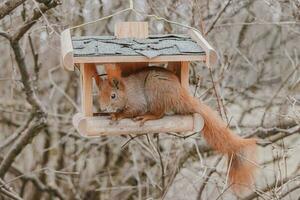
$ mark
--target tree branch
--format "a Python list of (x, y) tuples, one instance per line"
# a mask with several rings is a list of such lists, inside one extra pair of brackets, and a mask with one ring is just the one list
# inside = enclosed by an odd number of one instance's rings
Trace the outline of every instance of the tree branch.
[(15, 159), (21, 152), (26, 145), (31, 142), (34, 137), (44, 128), (46, 127), (46, 124), (45, 117), (41, 115), (40, 116), (36, 116), (35, 120), (31, 123), (29, 127), (24, 132), (21, 136), (12, 147), (6, 155), (1, 163), (0, 168), (0, 177), (3, 178), (6, 173)]
[(9, 40), (11, 40), (11, 38), (9, 34), (3, 31), (0, 31), (0, 36), (2, 36)]
[(22, 198), (11, 192), (3, 188), (0, 188), (0, 192), (3, 193), (3, 194), (11, 199), (16, 200), (24, 200)]
[(8, 0), (0, 4), (0, 21), (3, 18), (20, 5), (26, 1), (27, 0)]
[(21, 75), (21, 79), (24, 86), (24, 90), (26, 95), (26, 98), (29, 104), (31, 104), (31, 105), (35, 111), (39, 111), (39, 112), (43, 111), (42, 106), (36, 95), (30, 82), (30, 77), (28, 72), (27, 69), (25, 61), (24, 53), (21, 48), (19, 44), (19, 41), (11, 41), (11, 46), (14, 52), (16, 61), (18, 65), (19, 70)]
[(35, 8), (31, 17), (29, 17), (28, 21), (27, 19), (23, 26), (18, 29), (18, 30), (12, 37), (14, 41), (17, 41), (31, 28), (43, 14), (52, 8), (53, 8), (61, 4), (61, 1), (59, 0), (52, 0), (50, 3), (41, 5), (39, 8)]
[(62, 200), (66, 198), (65, 197), (64, 195), (59, 189), (49, 185), (47, 186), (42, 183), (36, 176), (25, 176), (21, 178), (28, 181), (31, 181), (38, 190), (42, 192), (46, 192), (50, 194), (52, 194), (56, 196), (60, 199)]
[(216, 23), (224, 12), (225, 12), (226, 9), (229, 5), (231, 1), (232, 0), (228, 0), (217, 14), (210, 26), (209, 26), (205, 32), (204, 36), (205, 35), (207, 35), (214, 27)]

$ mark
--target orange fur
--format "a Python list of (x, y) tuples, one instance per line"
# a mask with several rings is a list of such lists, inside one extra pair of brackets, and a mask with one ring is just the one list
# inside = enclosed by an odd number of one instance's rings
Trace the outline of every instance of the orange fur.
[(235, 191), (241, 191), (244, 187), (248, 188), (253, 181), (253, 175), (255, 168), (254, 163), (256, 159), (255, 155), (256, 155), (256, 139), (244, 139), (232, 133), (232, 131), (228, 128), (227, 124), (223, 122), (219, 116), (209, 107), (205, 104), (194, 101), (194, 104), (199, 114), (204, 118), (204, 122), (205, 126), (202, 132), (205, 139), (214, 149), (223, 154), (227, 154), (228, 158), (229, 176), (230, 183)]
[[(250, 185), (254, 168), (254, 165), (249, 161), (254, 159), (256, 142), (256, 139), (245, 139), (233, 134), (227, 126), (215, 112), (209, 107), (190, 95), (181, 85), (177, 76), (164, 68), (151, 68), (146, 68), (127, 77), (121, 77), (120, 74), (117, 74), (119, 81), (125, 86), (120, 89), (115, 89), (110, 83), (111, 77), (103, 81), (103, 86), (100, 93), (100, 107), (106, 110), (118, 110), (117, 116), (121, 118), (133, 118), (141, 120), (143, 124), (146, 120), (157, 119), (168, 113), (185, 114), (200, 113), (204, 120), (203, 136), (206, 140), (214, 149), (223, 154), (228, 155), (229, 165), (229, 174), (230, 182), (236, 191), (240, 185)], [(117, 93), (117, 98), (113, 99), (109, 98), (110, 95)], [(118, 117), (113, 118), (117, 121)]]

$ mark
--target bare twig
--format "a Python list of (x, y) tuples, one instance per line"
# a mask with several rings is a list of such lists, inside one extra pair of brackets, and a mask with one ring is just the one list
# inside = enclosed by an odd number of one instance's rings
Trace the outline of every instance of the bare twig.
[(197, 197), (197, 199), (201, 199), (202, 194), (204, 189), (205, 189), (205, 187), (211, 176), (215, 171), (216, 173), (216, 168), (222, 159), (222, 156), (219, 156), (215, 161), (213, 165), (213, 168), (209, 169), (205, 178), (202, 182), (199, 189)]
[(0, 146), (0, 151), (9, 145), (19, 137), (22, 132), (23, 134), (23, 132), (28, 126), (33, 119), (33, 115), (30, 115), (30, 116), (26, 122), (25, 123), (25, 124), (18, 128), (15, 133), (14, 133), (7, 138)]
[(34, 9), (32, 16), (27, 19), (24, 24), (24, 25), (19, 28), (17, 32), (14, 33), (12, 37), (14, 41), (17, 41), (31, 28), (43, 14), (44, 13), (53, 8), (61, 4), (61, 1), (59, 0), (53, 0), (48, 4), (44, 4), (39, 7), (40, 8)]
[(159, 156), (161, 171), (161, 177), (162, 187), (162, 191), (164, 191), (165, 185), (165, 178), (164, 165), (160, 149), (159, 139), (159, 135), (157, 135), (156, 140), (157, 138), (157, 142), (156, 146), (157, 152)]
[(3, 177), (6, 173), (11, 165), (14, 161), (17, 156), (23, 149), (42, 129), (46, 127), (46, 125), (45, 121), (41, 121), (40, 119), (44, 119), (44, 117), (40, 116), (32, 122), (30, 126), (26, 129), (22, 135), (11, 148), (2, 161), (0, 167), (0, 177)]
[(16, 195), (18, 194), (15, 194), (3, 188), (0, 188), (0, 192), (3, 193), (3, 194), (11, 199), (16, 200), (24, 200), (20, 197)]
[(11, 39), (10, 35), (6, 32), (2, 31), (0, 31), (0, 36), (2, 36), (9, 40)]
[(204, 35), (206, 35), (210, 33), (213, 29), (215, 25), (221, 16), (225, 11), (226, 9), (230, 4), (231, 0), (227, 0), (227, 2), (225, 3), (221, 9), (217, 14), (213, 21), (207, 29), (208, 30), (206, 30)]

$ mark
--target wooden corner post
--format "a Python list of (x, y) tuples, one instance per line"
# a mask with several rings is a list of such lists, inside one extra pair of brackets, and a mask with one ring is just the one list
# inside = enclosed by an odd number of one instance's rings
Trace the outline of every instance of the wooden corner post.
[(181, 62), (180, 71), (180, 79), (182, 87), (186, 89), (188, 92), (189, 90), (189, 62), (185, 61), (183, 61)]
[(81, 79), (81, 90), (82, 108), (82, 112), (84, 116), (88, 117), (93, 116), (93, 105), (92, 86), (92, 79), (95, 74), (95, 65), (93, 64), (82, 64), (80, 65)]
[(167, 69), (171, 71), (177, 75), (183, 88), (185, 88), (188, 92), (189, 90), (189, 62), (187, 61), (183, 61), (179, 62), (169, 62), (167, 68)]

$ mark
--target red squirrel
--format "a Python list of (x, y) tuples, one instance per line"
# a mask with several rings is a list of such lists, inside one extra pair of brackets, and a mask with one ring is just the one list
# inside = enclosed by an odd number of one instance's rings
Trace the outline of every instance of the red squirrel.
[(100, 110), (110, 112), (112, 120), (119, 120), (125, 118), (131, 118), (135, 120), (140, 120), (142, 125), (148, 120), (160, 119), (165, 115), (170, 113), (179, 114), (189, 114), (198, 113), (204, 118), (204, 126), (202, 133), (207, 143), (220, 153), (228, 155), (229, 179), (234, 188), (240, 188), (241, 185), (248, 186), (252, 181), (253, 172), (255, 167), (251, 162), (255, 157), (255, 153), (256, 139), (244, 139), (232, 133), (225, 122), (223, 122), (216, 112), (209, 107), (190, 95), (188, 91), (181, 86), (179, 79), (174, 73), (163, 68), (153, 67), (149, 67), (133, 73), (126, 77), (122, 77), (120, 71), (108, 73), (108, 78), (101, 81), (99, 85), (100, 93), (99, 92)]

